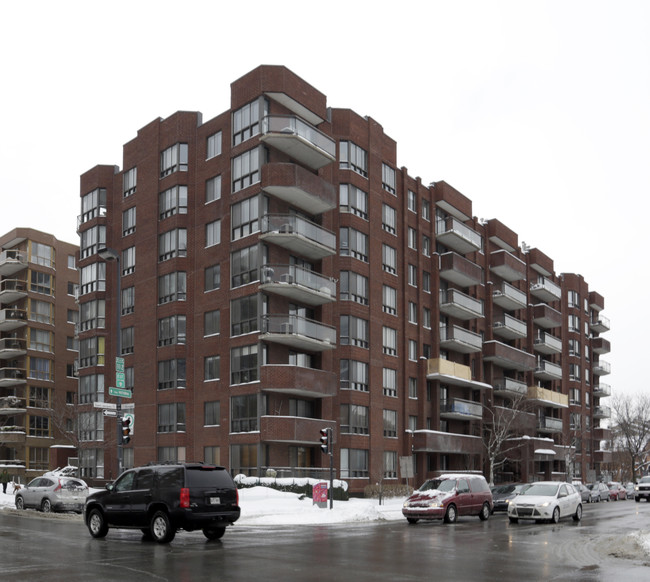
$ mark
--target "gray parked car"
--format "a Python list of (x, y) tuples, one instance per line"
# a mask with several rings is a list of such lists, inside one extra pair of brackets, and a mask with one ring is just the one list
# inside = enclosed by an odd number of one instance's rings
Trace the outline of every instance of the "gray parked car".
[(591, 502), (609, 501), (609, 488), (604, 483), (600, 482), (595, 482), (587, 485), (587, 488), (591, 490)]
[(35, 508), (44, 512), (61, 511), (72, 511), (78, 513), (82, 513), (89, 490), (87, 484), (79, 478), (61, 477), (49, 475), (33, 479), (30, 483), (17, 490), (15, 494), (15, 504), (18, 509)]

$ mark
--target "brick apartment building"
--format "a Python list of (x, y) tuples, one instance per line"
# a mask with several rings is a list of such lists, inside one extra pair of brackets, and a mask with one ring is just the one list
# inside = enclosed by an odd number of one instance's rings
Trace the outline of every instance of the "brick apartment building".
[(23, 483), (49, 469), (64, 466), (75, 453), (76, 440), (74, 418), (78, 384), (76, 376), (77, 344), (75, 332), (78, 310), (75, 300), (78, 284), (76, 261), (78, 246), (57, 240), (54, 236), (29, 228), (17, 228), (0, 237), (0, 468), (6, 468), (12, 478)]
[[(234, 474), (264, 475), (269, 468), (284, 476), (322, 476), (330, 463), (319, 447), (320, 428), (333, 427), (336, 472), (358, 493), (369, 483), (401, 481), (400, 458), (414, 459), (415, 481), (448, 470), (486, 471), (486, 456), (481, 437), (495, 411), (514, 407), (521, 420), (515, 448), (496, 480), (580, 477), (598, 473), (607, 453), (599, 450), (609, 412), (600, 402), (610, 391), (599, 379), (610, 370), (600, 356), (609, 351), (603, 298), (578, 275), (554, 273), (553, 261), (537, 248), (521, 248), (516, 232), (496, 219), (480, 221), (473, 216), (471, 200), (444, 182), (425, 184), (397, 165), (396, 144), (376, 121), (347, 109), (328, 109), (324, 95), (283, 66), (261, 66), (231, 84), (231, 109), (204, 123), (199, 112), (179, 112), (146, 125), (124, 146), (122, 167), (98, 165), (81, 176), (80, 256), (79, 397), (81, 415), (98, 430), (87, 434), (80, 458), (84, 476), (109, 480), (116, 472), (115, 431), (118, 423), (107, 422), (92, 402), (111, 399), (118, 334), (127, 390), (133, 389), (134, 421), (132, 442), (123, 448), (124, 467), (156, 460), (203, 460), (227, 465)], [(120, 261), (106, 262), (96, 252), (105, 245)]]

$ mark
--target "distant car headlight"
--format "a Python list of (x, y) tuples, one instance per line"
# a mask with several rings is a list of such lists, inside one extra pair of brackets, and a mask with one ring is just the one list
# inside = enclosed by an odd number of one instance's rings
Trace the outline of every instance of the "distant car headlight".
[(637, 485), (635, 485), (634, 488), (635, 491), (638, 491), (639, 490), (639, 486)]
[(404, 508), (408, 508), (409, 506), (409, 502), (407, 501), (405, 501), (403, 505)]

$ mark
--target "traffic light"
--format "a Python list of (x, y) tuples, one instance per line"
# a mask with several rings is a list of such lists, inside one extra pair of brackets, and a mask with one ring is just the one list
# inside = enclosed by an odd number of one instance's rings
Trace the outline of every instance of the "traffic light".
[(320, 444), (321, 451), (325, 454), (331, 454), (331, 449), (332, 445), (331, 440), (331, 430), (333, 429), (329, 428), (322, 428), (320, 431), (320, 438), (321, 446)]
[(122, 429), (121, 438), (122, 444), (125, 445), (130, 442), (131, 426), (131, 418), (127, 416), (121, 419), (121, 431)]

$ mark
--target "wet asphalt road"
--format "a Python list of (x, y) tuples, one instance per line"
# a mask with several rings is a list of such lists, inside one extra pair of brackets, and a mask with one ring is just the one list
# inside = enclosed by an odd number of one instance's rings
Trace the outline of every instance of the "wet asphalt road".
[(0, 511), (0, 571), (9, 580), (58, 582), (151, 581), (197, 582), (210, 580), (241, 581), (299, 581), (352, 580), (356, 582), (441, 580), (450, 581), (617, 581), (630, 582), (650, 580), (650, 551), (646, 554), (634, 541), (638, 532), (650, 533), (650, 503), (629, 501), (585, 505), (582, 523), (576, 524), (570, 519), (555, 525), (528, 523), (510, 524), (504, 515), (496, 514), (485, 523), (471, 516), (462, 518), (453, 526), (435, 522), (409, 526), (406, 521), (328, 526), (233, 526), (220, 541), (208, 542), (200, 532), (180, 532), (170, 545), (159, 545), (142, 539), (139, 531), (112, 530), (104, 540), (92, 540), (78, 516), (44, 516), (35, 512)]

